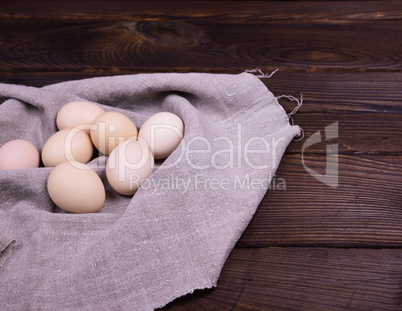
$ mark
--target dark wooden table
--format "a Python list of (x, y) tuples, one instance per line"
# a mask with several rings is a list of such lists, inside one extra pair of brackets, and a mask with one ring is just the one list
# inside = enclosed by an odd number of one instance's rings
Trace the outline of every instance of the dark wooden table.
[[(263, 81), (275, 95), (288, 94), (298, 97), (303, 93), (304, 103), (293, 120), (304, 129), (304, 140), (291, 143), (277, 172), (277, 177), (285, 180), (286, 188), (269, 190), (251, 222), (228, 259), (215, 289), (198, 291), (170, 303), (163, 310), (402, 310), (402, 7), (401, 1), (290, 2), (218, 2), (48, 1), (2, 1), (0, 5), (0, 82), (39, 86), (62, 81), (89, 77), (146, 72), (186, 72), (239, 73), (247, 69), (259, 68), (266, 73), (279, 69), (273, 77)], [(338, 159), (338, 186), (332, 187), (318, 180), (307, 171), (306, 166), (322, 175), (326, 172), (327, 146), (329, 157)], [(318, 130), (322, 141), (306, 148), (306, 143)], [(325, 128), (338, 122), (338, 132), (326, 137)], [(286, 110), (291, 111), (296, 103), (280, 99)]]

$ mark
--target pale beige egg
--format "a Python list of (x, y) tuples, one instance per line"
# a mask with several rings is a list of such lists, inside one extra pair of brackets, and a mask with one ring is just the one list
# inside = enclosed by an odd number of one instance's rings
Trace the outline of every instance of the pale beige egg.
[(102, 153), (106, 155), (109, 155), (115, 147), (129, 138), (137, 137), (137, 129), (135, 125), (132, 120), (123, 114), (118, 112), (105, 112), (97, 117), (95, 121), (93, 122), (93, 126), (90, 131), (90, 136), (93, 143), (96, 148)]
[(107, 179), (112, 188), (117, 192), (124, 195), (131, 195), (135, 193), (146, 178), (147, 178), (152, 174), (154, 167), (154, 158), (148, 147), (145, 143), (133, 140), (128, 140), (120, 144), (111, 152), (106, 165), (106, 173)]
[(90, 126), (97, 117), (101, 114), (105, 112), (102, 108), (94, 103), (86, 101), (73, 101), (63, 106), (59, 111), (56, 118), (56, 124), (58, 129), (60, 130), (69, 128), (73, 128), (77, 126), (81, 126), (81, 129), (85, 130), (89, 135)]
[(47, 185), (48, 192), (51, 199), (57, 206), (65, 211), (75, 213), (90, 213), (99, 211), (103, 207), (105, 200), (105, 189), (101, 180), (97, 174), (88, 166), (82, 163), (76, 162), (63, 162), (55, 167), (50, 174), (48, 178)]
[(89, 135), (83, 131), (76, 128), (71, 129), (64, 129), (53, 134), (46, 142), (42, 150), (42, 161), (45, 166), (49, 167), (53, 167), (63, 162), (70, 161), (75, 161), (83, 163), (87, 163), (91, 159), (93, 152), (93, 146)]
[(39, 152), (33, 144), (28, 141), (20, 139), (16, 139), (6, 143), (0, 147), (0, 169), (15, 169), (38, 168), (40, 160)]
[(163, 159), (167, 157), (175, 150), (182, 140), (184, 131), (184, 125), (182, 120), (175, 114), (168, 112), (159, 112), (148, 118), (141, 127), (139, 132), (138, 139), (139, 140), (146, 142), (154, 156), (155, 159)]

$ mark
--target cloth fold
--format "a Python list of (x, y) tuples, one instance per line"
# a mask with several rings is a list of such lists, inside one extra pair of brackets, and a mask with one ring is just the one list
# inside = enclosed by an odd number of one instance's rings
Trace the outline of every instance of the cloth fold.
[(0, 84), (0, 96), (5, 100), (0, 106), (0, 145), (12, 139), (25, 139), (31, 142), (40, 150), (48, 138), (56, 131), (55, 118), (58, 111), (64, 104), (74, 100), (85, 100), (97, 103), (107, 111), (119, 111), (131, 118), (138, 127), (153, 113), (167, 111), (177, 114), (185, 123), (185, 135), (179, 147), (165, 160), (158, 163), (157, 168), (133, 197), (121, 196), (112, 190), (105, 177), (105, 156), (97, 156), (88, 164), (99, 174), (106, 188), (106, 203), (98, 213), (77, 215), (63, 212), (52, 203), (46, 191), (47, 178), (52, 169), (44, 167), (33, 169), (0, 171), (0, 261), (9, 242), (15, 241), (7, 255), (8, 259), (0, 268), (0, 310), (113, 310), (151, 310), (161, 307), (176, 298), (199, 289), (215, 287), (222, 268), (231, 251), (250, 221), (265, 194), (285, 150), (292, 139), (300, 133), (300, 127), (289, 125), (289, 118), (274, 96), (258, 78), (248, 72), (236, 75), (195, 73), (154, 73), (95, 78), (64, 82), (39, 88), (15, 85)]
[(10, 255), (11, 255), (12, 247), (15, 242), (12, 238), (6, 237), (0, 235), (0, 268), (7, 260)]

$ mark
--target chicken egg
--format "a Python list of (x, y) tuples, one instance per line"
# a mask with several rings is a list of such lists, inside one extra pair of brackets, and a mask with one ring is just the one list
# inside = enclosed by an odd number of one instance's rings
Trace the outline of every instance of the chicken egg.
[(174, 114), (169, 112), (159, 112), (148, 118), (141, 127), (139, 132), (138, 139), (145, 142), (149, 147), (155, 159), (163, 159), (167, 157), (176, 149), (183, 137), (184, 129), (184, 125), (182, 120)]
[(109, 155), (115, 147), (126, 140), (130, 137), (137, 137), (137, 129), (133, 121), (122, 113), (110, 111), (111, 112), (106, 112), (98, 116), (93, 123), (90, 132), (91, 139), (96, 148), (102, 153), (106, 155)]
[(128, 140), (118, 145), (111, 153), (106, 164), (106, 176), (109, 183), (114, 190), (119, 193), (125, 195), (132, 195), (137, 191), (143, 181), (152, 174), (154, 166), (154, 158), (147, 145), (143, 142), (132, 140)]
[(70, 161), (75, 161), (83, 163), (87, 163), (91, 159), (93, 152), (93, 146), (89, 135), (83, 131), (76, 128), (71, 129), (64, 129), (53, 134), (46, 142), (42, 150), (42, 161), (45, 166), (49, 167), (53, 167), (63, 162)]
[(104, 186), (99, 176), (88, 166), (82, 163), (76, 162), (63, 162), (55, 167), (50, 174), (48, 178), (47, 185), (48, 193), (51, 199), (57, 206), (65, 211), (75, 213), (90, 213), (99, 211), (104, 205), (106, 195)]
[(89, 135), (90, 126), (97, 117), (101, 114), (105, 112), (102, 108), (95, 104), (90, 102), (84, 101), (73, 101), (63, 106), (59, 111), (56, 118), (56, 125), (59, 130), (76, 127), (80, 125), (84, 125), (82, 129), (84, 129)]
[(0, 169), (17, 169), (36, 168), (39, 166), (40, 158), (39, 153), (37, 149), (33, 144), (28, 141), (20, 139), (16, 139), (8, 142), (1, 146), (0, 151)]

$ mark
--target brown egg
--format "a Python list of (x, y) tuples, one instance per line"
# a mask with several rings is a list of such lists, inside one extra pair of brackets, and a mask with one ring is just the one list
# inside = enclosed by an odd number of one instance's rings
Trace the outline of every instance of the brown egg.
[(82, 130), (83, 128), (89, 135), (90, 126), (97, 117), (101, 114), (105, 112), (102, 108), (95, 104), (90, 102), (84, 101), (73, 101), (63, 106), (59, 111), (56, 118), (56, 123), (59, 130), (71, 128), (78, 126), (83, 126)]
[(87, 165), (77, 162), (63, 162), (53, 169), (48, 178), (47, 187), (49, 195), (53, 202), (60, 208), (68, 212), (77, 213), (86, 213), (97, 212), (103, 207), (105, 200), (105, 190), (102, 182), (98, 175)]
[(93, 152), (93, 146), (90, 138), (88, 134), (76, 128), (71, 129), (64, 129), (58, 132), (57, 132), (48, 139), (42, 149), (42, 160), (45, 166), (49, 167), (53, 167), (63, 162), (70, 161), (75, 161), (83, 163), (87, 163), (91, 159)]
[(139, 132), (138, 139), (147, 143), (153, 154), (155, 159), (163, 159), (169, 156), (177, 147), (180, 143), (183, 137), (184, 127), (183, 121), (179, 117), (172, 113), (168, 112), (159, 112), (148, 118), (141, 127)]
[(17, 139), (18, 140), (13, 140), (6, 143), (0, 148), (0, 169), (14, 169), (37, 168), (39, 165), (40, 158), (39, 153), (35, 146), (31, 143), (25, 140)]
[(132, 195), (137, 191), (143, 181), (152, 174), (154, 166), (154, 158), (147, 145), (143, 142), (132, 140), (128, 140), (120, 144), (111, 152), (106, 165), (106, 175), (109, 183), (114, 190), (119, 193), (125, 195)]
[(92, 126), (90, 132), (91, 139), (96, 148), (102, 153), (108, 156), (116, 146), (131, 137), (137, 137), (137, 129), (135, 125), (132, 120), (123, 114), (118, 112), (105, 112), (97, 117)]

